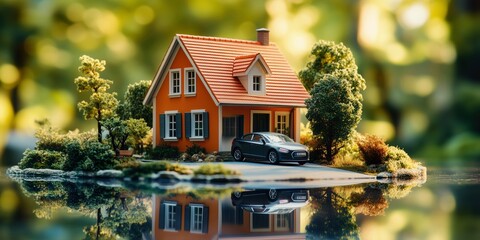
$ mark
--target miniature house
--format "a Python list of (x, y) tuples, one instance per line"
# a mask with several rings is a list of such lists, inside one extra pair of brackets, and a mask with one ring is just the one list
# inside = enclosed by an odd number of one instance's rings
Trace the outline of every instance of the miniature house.
[(153, 106), (153, 145), (157, 146), (165, 142), (178, 147), (181, 152), (194, 143), (206, 148), (207, 152), (220, 151), (230, 151), (231, 143), (234, 138), (253, 131), (267, 131), (284, 133), (298, 141), (300, 133), (300, 108), (305, 107), (304, 101), (309, 95), (284, 57), (275, 44), (269, 42), (269, 29), (257, 29), (257, 41), (239, 40), (234, 39), (176, 34), (155, 76), (144, 100), (144, 104)]

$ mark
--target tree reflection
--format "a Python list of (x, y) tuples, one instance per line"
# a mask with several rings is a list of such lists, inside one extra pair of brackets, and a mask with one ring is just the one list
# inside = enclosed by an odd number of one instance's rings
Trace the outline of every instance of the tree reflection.
[(416, 184), (408, 183), (387, 184), (383, 183), (377, 183), (373, 184), (341, 187), (318, 188), (310, 190), (312, 211), (310, 222), (306, 227), (307, 239), (359, 239), (359, 229), (356, 219), (356, 214), (362, 214), (368, 216), (378, 216), (384, 214), (389, 205), (388, 199), (397, 199), (405, 197)]
[(90, 217), (96, 218), (96, 224), (84, 227), (85, 239), (116, 239), (120, 238), (133, 239), (142, 239), (142, 236), (151, 234), (151, 213), (150, 197), (140, 194), (119, 188), (105, 187), (100, 186), (95, 183), (50, 182), (32, 181), (22, 181), (21, 185), (26, 195), (32, 198), (40, 206), (33, 212), (40, 218), (51, 219), (58, 210), (64, 209), (70, 212), (74, 211)]

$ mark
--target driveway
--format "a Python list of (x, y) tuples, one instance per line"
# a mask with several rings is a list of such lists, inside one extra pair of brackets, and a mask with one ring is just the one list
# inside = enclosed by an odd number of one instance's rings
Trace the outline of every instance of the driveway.
[[(302, 166), (295, 163), (284, 163), (277, 165), (272, 165), (267, 163), (257, 162), (225, 162), (213, 164), (223, 164), (225, 167), (239, 171), (241, 174), (240, 178), (245, 181), (242, 185), (253, 188), (268, 188), (273, 187), (277, 188), (302, 187), (308, 188), (315, 187), (324, 187), (350, 185), (371, 182), (376, 182), (376, 177), (344, 170), (327, 167), (308, 163)], [(180, 163), (190, 167), (195, 168), (205, 163)]]

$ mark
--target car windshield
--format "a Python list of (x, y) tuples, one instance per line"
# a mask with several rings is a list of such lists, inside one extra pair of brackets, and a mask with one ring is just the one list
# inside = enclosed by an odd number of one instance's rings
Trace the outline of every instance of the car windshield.
[(278, 143), (282, 143), (295, 142), (292, 139), (285, 135), (281, 134), (269, 134), (265, 136), (271, 141), (269, 142)]

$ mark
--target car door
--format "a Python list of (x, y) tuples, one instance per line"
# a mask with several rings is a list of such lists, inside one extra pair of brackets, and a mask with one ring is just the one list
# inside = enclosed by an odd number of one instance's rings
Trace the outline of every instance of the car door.
[(250, 143), (249, 147), (249, 151), (251, 155), (257, 158), (265, 158), (267, 154), (267, 147), (265, 143), (267, 140), (260, 134), (254, 134), (254, 135), (251, 142)]
[(251, 155), (251, 148), (252, 150), (251, 143), (253, 135), (253, 134), (247, 134), (243, 136), (241, 140), (238, 141), (238, 143), (240, 146), (240, 148), (244, 156), (250, 157)]

